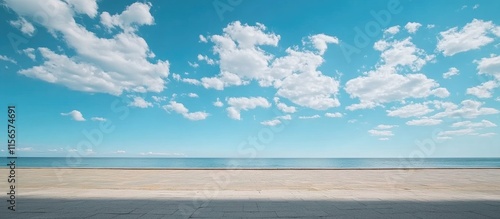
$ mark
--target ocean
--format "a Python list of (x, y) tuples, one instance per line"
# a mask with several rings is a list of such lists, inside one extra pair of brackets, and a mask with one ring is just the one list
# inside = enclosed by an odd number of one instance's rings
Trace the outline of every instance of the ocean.
[[(427, 158), (423, 159), (417, 158), (316, 158), (117, 158), (89, 157), (72, 158), (58, 157), (18, 157), (16, 160), (16, 167), (33, 168), (142, 168), (203, 169), (225, 169), (229, 168), (270, 169), (317, 169), (315, 168), (350, 169), (391, 168), (500, 168), (500, 158)], [(7, 163), (11, 160), (5, 157), (1, 157), (0, 162), (4, 164), (2, 168), (8, 168)]]

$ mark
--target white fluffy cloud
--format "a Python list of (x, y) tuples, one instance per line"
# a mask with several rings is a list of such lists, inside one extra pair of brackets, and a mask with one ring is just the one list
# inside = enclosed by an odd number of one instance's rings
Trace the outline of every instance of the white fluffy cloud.
[(339, 118), (343, 116), (341, 113), (337, 112), (333, 113), (325, 113), (325, 117), (334, 118)]
[(269, 126), (274, 126), (278, 125), (282, 123), (282, 120), (290, 120), (292, 119), (291, 115), (287, 114), (289, 115), (278, 116), (271, 120), (269, 120), (261, 122), (262, 125)]
[(402, 101), (408, 98), (424, 98), (433, 95), (442, 98), (449, 96), (449, 92), (444, 88), (440, 88), (438, 83), (435, 80), (427, 78), (426, 75), (420, 73), (408, 74), (400, 74), (399, 71), (419, 71), (426, 63), (434, 58), (432, 55), (426, 55), (424, 51), (417, 48), (411, 41), (410, 37), (400, 41), (396, 40), (390, 42), (383, 40), (377, 42), (374, 47), (382, 52), (381, 57), (381, 62), (376, 69), (365, 73), (365, 76), (360, 76), (350, 80), (345, 84), (345, 89), (351, 98), (359, 98), (360, 103), (351, 105), (346, 108), (349, 110), (372, 108), (389, 102), (398, 101)]
[(276, 117), (277, 119), (286, 120), (291, 120), (292, 119), (291, 115), (287, 114), (289, 115), (280, 116)]
[(424, 118), (420, 118), (422, 119), (417, 119), (411, 120), (405, 123), (408, 125), (413, 126), (429, 126), (441, 124), (442, 120), (438, 119)]
[(320, 55), (323, 55), (327, 48), (328, 46), (326, 45), (332, 43), (334, 44), (338, 44), (339, 42), (338, 38), (330, 36), (323, 34), (319, 34), (308, 37), (314, 46), (319, 52)]
[(145, 25), (152, 25), (154, 22), (154, 18), (150, 13), (151, 3), (144, 3), (136, 2), (127, 7), (123, 12), (119, 14), (111, 15), (107, 12), (103, 12), (100, 16), (101, 22), (105, 27), (110, 28), (119, 27), (126, 31), (135, 31), (136, 26)]
[(500, 87), (500, 86), (499, 82), (495, 81), (487, 81), (489, 82), (485, 82), (480, 85), (475, 87), (467, 88), (466, 93), (469, 94), (473, 95), (479, 98), (490, 98), (492, 97), (492, 93), (495, 88)]
[(369, 130), (368, 133), (373, 136), (394, 136), (393, 132), (390, 130), (379, 130), (371, 129), (373, 130)]
[(198, 86), (198, 85), (202, 85), (202, 82), (196, 79), (190, 78), (182, 78), (180, 74), (173, 73), (172, 76), (173, 79), (177, 81), (179, 81), (190, 84)]
[[(277, 46), (280, 36), (273, 33), (265, 33), (266, 27), (258, 22), (256, 26), (250, 26), (236, 21), (223, 28), (223, 35), (214, 35), (209, 37), (210, 41), (215, 44), (213, 48), (214, 53), (219, 56), (219, 61), (220, 74), (212, 78), (203, 78), (204, 86), (208, 88), (213, 88), (221, 90), (227, 86), (244, 84), (242, 83), (234, 83), (234, 81), (253, 80), (261, 80), (265, 75), (268, 70), (268, 65), (273, 56), (267, 53), (258, 46), (264, 45), (273, 46)], [(234, 76), (228, 79), (227, 75)]]
[(193, 121), (203, 120), (207, 118), (209, 115), (208, 113), (201, 111), (196, 112), (183, 114), (182, 114), (185, 118)]
[(285, 104), (280, 102), (279, 99), (279, 97), (274, 97), (273, 99), (278, 109), (285, 113), (294, 113), (296, 112), (296, 108), (293, 106), (289, 106)]
[(388, 116), (405, 118), (422, 116), (429, 113), (433, 111), (433, 109), (430, 109), (427, 104), (421, 103), (414, 103), (416, 104), (411, 104), (398, 108), (391, 110), (386, 110)]
[(336, 96), (338, 93), (340, 85), (338, 81), (331, 77), (323, 75), (320, 71), (316, 70), (324, 61), (322, 57), (309, 51), (297, 51), (289, 48), (286, 51), (288, 55), (275, 60), (272, 65), (272, 72), (274, 78), (283, 78), (285, 79), (275, 81), (274, 86), (278, 89), (277, 94), (288, 99), (297, 105), (319, 110), (324, 110), (330, 108), (339, 106), (340, 104)]
[(358, 77), (347, 82), (345, 88), (352, 98), (359, 98), (361, 103), (348, 106), (347, 109), (352, 110), (367, 108), (372, 108), (381, 104), (396, 101), (401, 101), (407, 98), (424, 98), (432, 95), (443, 98), (448, 96), (449, 92), (444, 88), (438, 88), (439, 84), (433, 80), (428, 78), (422, 74), (411, 74), (403, 75), (392, 73), (381, 73), (371, 72), (366, 76)]
[(163, 108), (165, 110), (168, 112), (173, 111), (177, 113), (182, 115), (185, 118), (194, 121), (202, 120), (206, 119), (209, 115), (208, 113), (201, 111), (196, 112), (192, 112), (190, 113), (188, 109), (181, 103), (179, 103), (175, 101), (170, 101), (168, 105), (164, 105)]
[(294, 113), (296, 112), (296, 108), (292, 106), (287, 106), (286, 104), (282, 103), (277, 103), (278, 110), (279, 108), (282, 112), (287, 113)]
[(398, 33), (400, 31), (400, 27), (398, 24), (397, 26), (393, 26), (388, 28), (384, 31), (385, 34), (389, 34), (393, 35)]
[(414, 34), (412, 33), (416, 33), (418, 29), (422, 26), (422, 24), (415, 22), (408, 22), (405, 26), (405, 28), (408, 32), (409, 33)]
[(395, 125), (389, 125), (381, 124), (370, 130), (368, 130), (368, 132), (371, 136), (375, 136), (382, 137), (384, 138), (379, 138), (379, 140), (389, 140), (390, 135), (391, 136), (394, 136), (394, 134), (391, 129), (399, 126)]
[(274, 120), (270, 120), (261, 122), (262, 125), (269, 126), (275, 126), (281, 124), (281, 120), (277, 119), (272, 119)]
[(188, 61), (188, 65), (194, 68), (200, 67), (199, 66), (199, 64), (195, 62), (193, 62), (193, 63)]
[(341, 105), (339, 101), (335, 96), (338, 92), (339, 88), (339, 82), (330, 77), (321, 74), (316, 72), (295, 74), (288, 77), (282, 81), (277, 93), (277, 94), (290, 100), (294, 103), (298, 105), (307, 107), (318, 110), (323, 110)]
[(476, 131), (486, 128), (496, 127), (497, 125), (487, 120), (483, 120), (479, 122), (465, 121), (453, 123), (451, 127), (455, 128), (459, 128), (459, 129), (444, 131), (438, 133), (438, 138), (443, 139), (452, 139), (453, 136), (476, 135), (477, 136), (484, 137), (488, 137), (493, 135), (489, 133), (480, 134)]
[(167, 97), (163, 96), (152, 96), (152, 98), (156, 103), (160, 103), (161, 102), (166, 101)]
[(221, 102), (219, 98), (218, 97), (214, 103), (213, 101), (213, 105), (217, 107), (223, 107), (224, 105), (222, 101)]
[(23, 49), (23, 53), (27, 55), (30, 59), (34, 61), (36, 60), (35, 49), (33, 48), (25, 48), (27, 49)]
[(474, 128), (483, 128), (494, 127), (498, 126), (490, 121), (486, 120), (482, 120), (481, 122), (473, 123), (475, 122), (467, 121), (457, 122), (452, 124), (452, 127), (458, 128), (456, 127)]
[(249, 98), (245, 97), (241, 97), (237, 98), (233, 97), (227, 100), (229, 107), (226, 109), (230, 118), (237, 120), (241, 120), (241, 113), (239, 113), (243, 110), (245, 111), (259, 107), (266, 108), (268, 108), (272, 105), (265, 98), (261, 97), (251, 97)]
[(24, 18), (22, 17), (18, 18), (20, 19), (14, 21), (10, 21), (10, 24), (15, 27), (19, 29), (22, 33), (27, 35), (32, 37), (36, 29), (35, 28), (32, 23), (31, 23)]
[(459, 70), (457, 68), (453, 67), (451, 67), (447, 72), (443, 73), (443, 78), (447, 79), (455, 75), (458, 75), (459, 74)]
[(205, 55), (206, 56), (204, 56), (200, 54), (198, 54), (197, 59), (200, 61), (205, 61), (207, 64), (212, 65), (216, 64), (216, 62), (212, 59)]
[(71, 112), (65, 113), (61, 113), (62, 116), (70, 116), (73, 120), (78, 121), (84, 121), (86, 120), (83, 116), (81, 112), (77, 110), (72, 110)]
[(449, 104), (451, 103), (446, 104), (444, 112), (439, 112), (430, 118), (442, 118), (449, 117), (453, 118), (457, 117), (468, 118), (475, 118), (479, 116), (486, 115), (496, 114), (500, 113), (497, 109), (485, 107), (482, 107), (483, 103), (477, 101), (471, 100), (463, 100), (460, 107), (454, 104)]
[(98, 7), (96, 0), (63, 0), (67, 2), (76, 13), (85, 14), (92, 18), (93, 18), (97, 15), (97, 11)]
[(203, 43), (207, 43), (208, 41), (205, 36), (204, 36), (200, 34), (199, 37), (199, 41)]
[(374, 45), (375, 49), (382, 52), (381, 57), (383, 65), (382, 64), (381, 69), (388, 68), (396, 68), (407, 67), (414, 71), (420, 70), (426, 63), (434, 58), (434, 56), (426, 54), (424, 50), (418, 48), (411, 42), (412, 38), (409, 37), (402, 40), (398, 40), (390, 41), (383, 40), (377, 41)]
[(130, 106), (141, 108), (145, 108), (152, 107), (153, 105), (153, 104), (147, 101), (144, 98), (140, 97), (136, 97), (138, 96), (134, 97), (132, 102), (129, 103), (129, 107)]
[(3, 55), (0, 55), (0, 60), (6, 61), (10, 62), (14, 64), (17, 64), (17, 62), (11, 58), (8, 57)]
[[(495, 29), (497, 27), (490, 21), (486, 21), (475, 19), (473, 19), (470, 23), (466, 24), (460, 31), (457, 26), (445, 31), (440, 32), (440, 38), (437, 45), (437, 49), (442, 52), (446, 56), (452, 56), (458, 53), (467, 51), (477, 49), (494, 41), (494, 39), (489, 36)], [(497, 37), (500, 34), (496, 33)]]
[(189, 84), (196, 85), (200, 85), (201, 83), (201, 82), (195, 79), (189, 78), (185, 78), (181, 79), (181, 81)]
[(188, 93), (188, 97), (194, 98), (198, 98), (199, 96), (195, 93)]
[(173, 72), (172, 77), (173, 79), (177, 81), (181, 80), (181, 78), (180, 74), (174, 73)]
[(318, 115), (313, 115), (311, 116), (300, 116), (297, 118), (302, 119), (316, 119), (322, 117)]
[[(54, 36), (62, 40), (73, 50), (75, 55), (70, 57), (64, 54), (57, 54), (49, 49), (43, 47), (38, 49), (45, 61), (42, 65), (18, 71), (21, 74), (53, 83), (61, 84), (71, 89), (88, 92), (98, 92), (119, 95), (124, 91), (133, 92), (161, 92), (165, 86), (165, 79), (169, 73), (169, 61), (157, 60), (155, 64), (147, 60), (154, 57), (145, 40), (138, 36), (131, 27), (125, 31), (119, 31), (110, 38), (100, 38), (73, 19), (76, 13), (93, 14), (93, 7), (88, 7), (92, 2), (82, 4), (72, 0), (70, 4), (60, 0), (49, 0), (42, 3), (34, 3), (28, 0), (7, 0), (4, 4), (20, 16), (29, 20), (38, 21), (35, 16), (45, 11), (48, 17), (39, 24), (47, 29)], [(153, 24), (147, 20), (141, 20), (137, 16), (147, 17), (151, 16), (149, 12), (150, 4), (135, 3), (120, 15), (118, 26), (133, 26), (145, 24)], [(114, 21), (109, 24), (115, 25)]]
[(19, 73), (27, 76), (40, 79), (50, 83), (62, 84), (71, 89), (88, 92), (104, 92), (116, 95), (121, 94), (128, 84), (133, 83), (134, 82), (116, 80), (110, 76), (110, 72), (105, 72), (101, 69), (89, 63), (77, 62), (66, 56), (57, 54), (47, 48), (38, 48), (38, 49), (45, 61), (43, 65), (34, 67), (27, 69), (20, 70)]
[[(238, 75), (228, 72), (222, 72), (216, 77), (205, 77), (201, 79), (201, 84), (206, 88), (212, 88), (218, 90), (223, 90), (224, 88), (225, 87), (230, 86), (234, 86), (245, 85), (249, 83), (248, 81), (243, 81)], [(193, 84), (195, 83), (197, 82), (193, 82)]]
[(108, 120), (102, 117), (92, 117), (91, 120), (93, 121), (97, 121), (104, 122)]
[(377, 126), (376, 125), (375, 129), (382, 130), (387, 129), (391, 129), (395, 127), (399, 127), (396, 125), (389, 125), (381, 124)]
[(490, 75), (496, 78), (496, 80), (500, 81), (500, 56), (494, 56), (487, 58), (483, 58), (478, 61), (474, 62), (478, 64), (477, 70), (479, 71), (479, 74), (483, 74)]
[(474, 135), (478, 135), (477, 134), (474, 129), (470, 128), (466, 128), (462, 129), (454, 130), (443, 131), (438, 133), (438, 139), (450, 139), (454, 136)]

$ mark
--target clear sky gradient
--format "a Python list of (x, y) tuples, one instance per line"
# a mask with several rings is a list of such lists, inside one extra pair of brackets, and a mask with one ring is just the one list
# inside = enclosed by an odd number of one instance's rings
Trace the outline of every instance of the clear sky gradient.
[[(499, 1), (432, 1), (380, 0), (374, 1), (232, 0), (107, 1), (85, 0), (3, 0), (0, 15), (0, 102), (4, 112), (0, 133), (7, 133), (7, 106), (16, 105), (17, 150), (20, 156), (238, 157), (500, 157), (500, 30)], [(3, 145), (0, 149), (0, 156), (7, 156), (6, 134), (0, 134)]]

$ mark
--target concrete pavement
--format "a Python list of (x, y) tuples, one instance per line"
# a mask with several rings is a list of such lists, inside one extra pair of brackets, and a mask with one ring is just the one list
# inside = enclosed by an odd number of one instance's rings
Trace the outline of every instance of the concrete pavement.
[[(36, 169), (19, 169), (16, 202), (16, 212), (8, 211), (6, 201), (0, 209), (0, 218), (500, 218), (500, 169), (461, 169), (387, 170), (240, 170), (150, 170), (74, 169), (70, 170)], [(0, 182), (0, 189), (6, 190), (6, 182)], [(2, 200), (7, 199), (6, 192), (2, 192)], [(5, 169), (0, 169), (3, 177)]]

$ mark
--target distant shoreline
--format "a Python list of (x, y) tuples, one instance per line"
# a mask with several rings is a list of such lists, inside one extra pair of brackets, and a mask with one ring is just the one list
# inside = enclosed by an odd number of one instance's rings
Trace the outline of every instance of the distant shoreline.
[(348, 169), (357, 170), (375, 170), (379, 169), (383, 170), (420, 169), (495, 169), (500, 168), (500, 158), (99, 158), (81, 157), (69, 158), (21, 157), (16, 159), (0, 158), (0, 163), (4, 163), (15, 162), (16, 168), (34, 168), (38, 169), (43, 168), (54, 169), (149, 169), (154, 170), (158, 169), (191, 170), (201, 169), (212, 170), (234, 170), (238, 169), (245, 170), (344, 170)]

